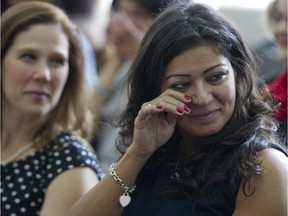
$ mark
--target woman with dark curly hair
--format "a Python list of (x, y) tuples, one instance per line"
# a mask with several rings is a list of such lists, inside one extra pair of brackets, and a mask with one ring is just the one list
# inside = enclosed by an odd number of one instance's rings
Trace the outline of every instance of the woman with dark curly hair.
[(129, 102), (120, 122), (122, 130), (118, 145), (125, 153), (117, 163), (112, 163), (109, 174), (71, 209), (71, 215), (130, 215), (145, 216), (158, 215), (188, 215), (206, 216), (225, 215), (243, 216), (252, 215), (266, 216), (277, 215), (282, 216), (287, 215), (287, 153), (277, 135), (277, 122), (272, 115), (277, 106), (268, 91), (259, 85), (256, 75), (255, 63), (238, 30), (224, 17), (215, 10), (200, 4), (180, 4), (169, 8), (162, 13), (151, 26), (144, 38), (137, 56), (130, 71)]

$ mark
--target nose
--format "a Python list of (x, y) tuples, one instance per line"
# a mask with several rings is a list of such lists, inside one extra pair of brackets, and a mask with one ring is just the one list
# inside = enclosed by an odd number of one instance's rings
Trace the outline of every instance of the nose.
[(208, 104), (208, 103), (212, 101), (213, 97), (213, 95), (210, 90), (209, 87), (202, 85), (198, 85), (191, 88), (191, 90), (189, 92), (189, 96), (194, 97), (194, 98), (191, 103), (195, 105), (204, 106)]
[(48, 65), (47, 63), (43, 62), (39, 62), (39, 64), (37, 64), (35, 68), (34, 79), (38, 81), (45, 82), (49, 82), (51, 79), (51, 70)]

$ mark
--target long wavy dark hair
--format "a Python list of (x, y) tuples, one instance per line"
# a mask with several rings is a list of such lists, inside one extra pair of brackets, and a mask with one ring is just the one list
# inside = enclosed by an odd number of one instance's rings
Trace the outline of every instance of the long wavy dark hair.
[(197, 147), (197, 153), (188, 158), (180, 158), (177, 154), (181, 148), (181, 137), (177, 127), (169, 141), (155, 152), (144, 167), (138, 178), (145, 174), (148, 170), (157, 168), (164, 165), (175, 163), (180, 160), (183, 167), (181, 175), (185, 193), (193, 199), (197, 199), (216, 183), (220, 181), (228, 181), (232, 183), (243, 181), (242, 191), (247, 195), (251, 195), (253, 190), (246, 191), (252, 177), (261, 173), (261, 159), (258, 155), (261, 150), (270, 147), (273, 142), (276, 146), (280, 142), (276, 133), (278, 124), (273, 117), (273, 113), (277, 106), (263, 84), (259, 85), (259, 81), (256, 75), (256, 68), (253, 57), (244, 42), (236, 27), (226, 18), (217, 11), (207, 6), (200, 4), (184, 4), (174, 5), (164, 11), (155, 21), (146, 34), (143, 40), (137, 56), (130, 70), (129, 89), (129, 101), (120, 121), (120, 125), (122, 129), (118, 143), (119, 148), (129, 146), (129, 142), (125, 142), (127, 137), (133, 137), (134, 121), (142, 104), (155, 98), (161, 93), (160, 87), (163, 80), (165, 66), (174, 58), (186, 50), (206, 44), (216, 48), (218, 52), (229, 60), (236, 74), (236, 100), (235, 109), (230, 120), (220, 132), (206, 137), (195, 138), (197, 142), (202, 144)]

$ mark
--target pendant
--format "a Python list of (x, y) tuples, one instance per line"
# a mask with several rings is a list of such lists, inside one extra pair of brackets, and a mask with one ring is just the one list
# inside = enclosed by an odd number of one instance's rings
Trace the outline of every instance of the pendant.
[(130, 203), (131, 199), (130, 195), (126, 192), (124, 194), (120, 196), (119, 201), (122, 207), (125, 207)]

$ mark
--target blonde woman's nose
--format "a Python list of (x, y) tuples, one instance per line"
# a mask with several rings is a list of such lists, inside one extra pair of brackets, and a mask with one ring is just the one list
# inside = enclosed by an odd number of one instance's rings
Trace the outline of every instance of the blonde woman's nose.
[(38, 62), (40, 63), (35, 67), (35, 71), (34, 78), (38, 80), (46, 81), (50, 81), (51, 79), (51, 70), (48, 64), (46, 63), (41, 62), (43, 63)]

